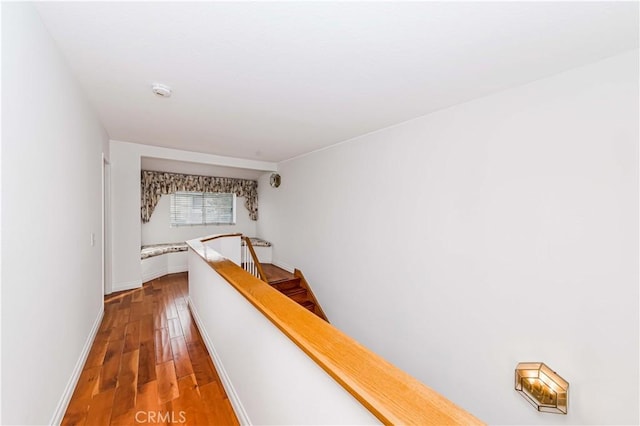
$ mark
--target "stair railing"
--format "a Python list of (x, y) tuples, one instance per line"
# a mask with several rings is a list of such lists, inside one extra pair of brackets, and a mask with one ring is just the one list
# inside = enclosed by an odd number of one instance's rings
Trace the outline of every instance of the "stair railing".
[(259, 261), (249, 237), (243, 235), (241, 238), (241, 264), (242, 268), (254, 276), (262, 280), (263, 281), (267, 282), (267, 278)]

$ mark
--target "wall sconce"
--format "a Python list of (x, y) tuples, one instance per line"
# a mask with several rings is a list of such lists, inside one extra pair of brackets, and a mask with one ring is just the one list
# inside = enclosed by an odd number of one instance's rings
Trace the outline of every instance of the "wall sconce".
[(270, 176), (270, 185), (275, 188), (277, 188), (280, 186), (281, 182), (281, 177), (280, 175), (276, 173), (272, 173)]
[(544, 412), (562, 414), (567, 414), (568, 406), (568, 391), (569, 383), (543, 363), (519, 363), (516, 368), (515, 373), (515, 390), (517, 391), (540, 412)]

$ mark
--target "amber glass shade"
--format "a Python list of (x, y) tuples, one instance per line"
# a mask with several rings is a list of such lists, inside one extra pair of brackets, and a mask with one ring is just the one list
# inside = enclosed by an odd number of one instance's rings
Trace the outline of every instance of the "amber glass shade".
[(543, 363), (519, 363), (516, 368), (515, 375), (515, 389), (540, 412), (544, 412), (562, 414), (567, 414), (568, 404), (568, 393), (569, 383)]

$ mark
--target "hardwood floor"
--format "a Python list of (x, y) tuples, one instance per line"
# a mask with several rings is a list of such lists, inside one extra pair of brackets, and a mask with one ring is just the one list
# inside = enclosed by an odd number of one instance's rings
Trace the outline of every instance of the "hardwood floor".
[(188, 286), (187, 273), (169, 275), (144, 284), (143, 288), (105, 296), (105, 314), (64, 418), (61, 425), (84, 425), (88, 426), (154, 424), (219, 425), (238, 425), (237, 420), (187, 305)]

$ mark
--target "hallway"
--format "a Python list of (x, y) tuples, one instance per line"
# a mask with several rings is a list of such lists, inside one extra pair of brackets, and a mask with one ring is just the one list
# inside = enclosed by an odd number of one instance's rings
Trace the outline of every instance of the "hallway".
[(236, 425), (237, 420), (187, 305), (188, 287), (187, 273), (164, 276), (144, 284), (143, 288), (106, 295), (104, 317), (62, 423), (68, 425), (196, 424)]

